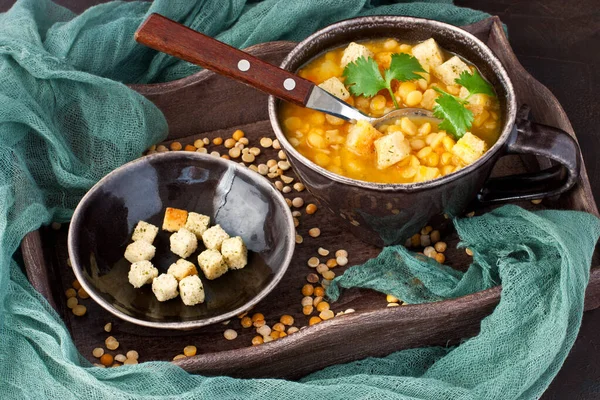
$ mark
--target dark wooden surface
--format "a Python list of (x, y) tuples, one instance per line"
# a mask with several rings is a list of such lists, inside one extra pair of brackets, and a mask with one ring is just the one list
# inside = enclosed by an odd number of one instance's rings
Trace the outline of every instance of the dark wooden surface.
[[(598, 31), (599, 25), (598, 2), (594, 0), (581, 1), (576, 3), (557, 0), (543, 1), (501, 1), (468, 0), (456, 2), (460, 5), (471, 6), (500, 16), (508, 26), (511, 44), (523, 65), (538, 79), (552, 90), (567, 111), (580, 141), (596, 198), (600, 192), (600, 181), (597, 177), (600, 170), (600, 162), (595, 155), (600, 139), (595, 133), (600, 116), (600, 105), (592, 94), (598, 89), (599, 43)], [(600, 337), (597, 333), (600, 327), (600, 310), (585, 313), (578, 339), (564, 366), (544, 397), (548, 399), (595, 399), (600, 389)], [(58, 1), (77, 12), (102, 1), (96, 0), (73, 1), (63, 0)], [(14, 2), (10, 0), (0, 0), (0, 11), (5, 10)]]

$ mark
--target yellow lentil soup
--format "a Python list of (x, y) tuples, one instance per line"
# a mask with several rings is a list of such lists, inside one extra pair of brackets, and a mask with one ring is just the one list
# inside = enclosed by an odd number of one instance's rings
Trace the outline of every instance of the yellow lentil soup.
[(399, 107), (413, 107), (433, 110), (441, 90), (454, 97), (472, 113), (473, 119), (468, 131), (457, 140), (457, 136), (439, 128), (433, 120), (425, 118), (404, 117), (377, 130), (366, 121), (359, 121), (354, 124), (320, 112), (286, 103), (282, 104), (280, 116), (284, 133), (293, 147), (316, 164), (334, 173), (359, 180), (383, 183), (409, 183), (430, 180), (449, 174), (477, 160), (496, 142), (501, 130), (501, 118), (498, 101), (495, 96), (480, 93), (472, 94), (466, 88), (455, 82), (462, 72), (475, 73), (476, 68), (462, 59), (441, 49), (433, 39), (416, 44), (401, 43), (394, 39), (383, 39), (350, 44), (346, 47), (331, 50), (312, 60), (297, 72), (300, 76), (311, 81), (370, 116), (379, 117), (396, 109), (388, 89), (382, 89), (373, 96), (352, 95), (344, 75), (344, 67), (361, 57), (374, 59), (383, 76), (385, 68), (390, 68), (392, 55), (404, 53), (415, 57), (426, 72), (420, 72), (421, 79), (401, 82), (394, 80), (390, 86)]

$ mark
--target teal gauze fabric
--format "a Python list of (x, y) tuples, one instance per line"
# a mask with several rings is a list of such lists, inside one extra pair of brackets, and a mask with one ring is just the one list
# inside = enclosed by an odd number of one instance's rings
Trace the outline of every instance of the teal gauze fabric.
[[(158, 108), (123, 84), (176, 80), (197, 71), (196, 67), (136, 44), (132, 39), (135, 29), (150, 12), (157, 12), (240, 48), (275, 39), (299, 40), (321, 27), (344, 18), (375, 14), (399, 14), (428, 17), (459, 25), (471, 23), (487, 16), (480, 12), (455, 7), (448, 1), (400, 2), (388, 5), (366, 0), (249, 1), (235, 0), (224, 1), (158, 0), (154, 2), (113, 2), (91, 8), (79, 17), (47, 0), (22, 0), (0, 18), (0, 399), (73, 399), (196, 398), (251, 398), (492, 399), (530, 399), (539, 397), (559, 369), (575, 339), (582, 315), (584, 290), (587, 283), (592, 252), (600, 231), (597, 218), (583, 213), (546, 211), (533, 214), (516, 207), (505, 207), (482, 217), (454, 221), (464, 243), (475, 251), (474, 263), (464, 275), (417, 257), (402, 247), (386, 248), (379, 257), (338, 277), (329, 289), (330, 298), (336, 298), (344, 287), (370, 287), (415, 303), (455, 297), (502, 283), (502, 299), (494, 313), (482, 321), (481, 334), (452, 349), (439, 347), (405, 350), (380, 359), (369, 359), (328, 368), (294, 382), (272, 379), (242, 380), (225, 377), (194, 376), (167, 362), (150, 362), (120, 368), (102, 369), (91, 366), (78, 352), (60, 318), (28, 282), (19, 263), (18, 246), (27, 233), (53, 221), (67, 221), (81, 196), (100, 178), (118, 166), (141, 155), (144, 149), (166, 137), (167, 125)], [(401, 283), (417, 277), (421, 284), (410, 288)]]

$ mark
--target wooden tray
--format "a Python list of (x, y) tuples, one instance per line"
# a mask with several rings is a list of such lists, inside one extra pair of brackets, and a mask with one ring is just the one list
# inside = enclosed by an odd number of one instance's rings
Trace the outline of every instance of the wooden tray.
[[(354, 289), (346, 291), (332, 309), (338, 311), (354, 308), (357, 312), (326, 321), (274, 342), (251, 347), (251, 338), (256, 335), (254, 328), (242, 329), (237, 318), (226, 326), (219, 324), (187, 332), (156, 330), (139, 327), (117, 319), (91, 300), (82, 300), (89, 310), (85, 317), (75, 317), (66, 306), (65, 290), (71, 286), (75, 275), (67, 265), (66, 228), (57, 231), (45, 228), (29, 234), (21, 244), (27, 273), (34, 287), (48, 299), (62, 317), (81, 353), (92, 362), (98, 362), (91, 354), (94, 347), (103, 346), (106, 336), (103, 327), (108, 321), (113, 323), (112, 335), (120, 341), (121, 347), (114, 354), (135, 348), (140, 354), (140, 361), (170, 360), (189, 344), (197, 345), (199, 355), (175, 362), (187, 371), (209, 375), (227, 375), (241, 377), (277, 377), (294, 379), (327, 366), (373, 356), (383, 356), (398, 350), (419, 346), (451, 344), (478, 333), (481, 319), (492, 312), (500, 297), (500, 286), (460, 298), (435, 303), (388, 308), (384, 295), (370, 290)], [(170, 83), (131, 86), (152, 101), (164, 112), (170, 127), (169, 139), (189, 143), (198, 138), (229, 137), (235, 129), (242, 129), (254, 146), (262, 136), (274, 136), (268, 121), (265, 95), (207, 71)], [(298, 231), (304, 238), (304, 243), (298, 245), (288, 272), (275, 290), (252, 311), (264, 314), (270, 326), (283, 314), (292, 314), (298, 327), (307, 325), (308, 318), (301, 313), (301, 290), (307, 274), (313, 271), (305, 264), (321, 245), (332, 251), (342, 248), (349, 250), (350, 265), (361, 263), (378, 254), (378, 249), (365, 244), (338, 228), (335, 218), (321, 209), (315, 215), (302, 215)], [(521, 104), (529, 104), (536, 121), (559, 127), (574, 135), (572, 128), (561, 106), (548, 90), (528, 74), (518, 62), (503, 33), (500, 19), (494, 17), (464, 28), (486, 42), (503, 62), (509, 72)], [(538, 207), (526, 202), (517, 204), (529, 209), (550, 208), (581, 210), (598, 215), (585, 168), (577, 185), (573, 190), (557, 199), (547, 199)], [(535, 170), (547, 165), (546, 161), (512, 156), (503, 158), (493, 172), (497, 175)], [(273, 42), (250, 47), (248, 51), (277, 65), (295, 44), (288, 42)], [(600, 262), (596, 251), (585, 301), (586, 310), (600, 307)], [(442, 234), (449, 247), (446, 253), (448, 266), (464, 270), (470, 264), (470, 257), (454, 248), (459, 238), (449, 230)], [(234, 328), (240, 335), (230, 342), (223, 338), (223, 330)], [(303, 197), (306, 202), (313, 201), (307, 191), (300, 193), (293, 191), (285, 197)], [(316, 225), (323, 232), (319, 238), (309, 238), (307, 231)], [(275, 157), (275, 150), (263, 150), (259, 163)], [(490, 209), (475, 209), (478, 215)], [(337, 267), (333, 270), (338, 274), (345, 268)], [(223, 146), (217, 148), (225, 155)]]

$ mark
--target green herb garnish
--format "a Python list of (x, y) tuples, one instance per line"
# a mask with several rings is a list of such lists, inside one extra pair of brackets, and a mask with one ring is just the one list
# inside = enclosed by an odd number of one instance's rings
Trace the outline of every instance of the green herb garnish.
[(470, 97), (475, 94), (483, 94), (496, 97), (492, 86), (475, 70), (472, 75), (465, 71), (461, 73), (459, 78), (454, 80), (456, 83), (463, 86), (469, 91), (469, 95), (466, 99), (462, 99), (446, 92), (436, 87), (434, 89), (442, 95), (435, 100), (436, 104), (433, 109), (434, 116), (444, 120), (439, 124), (439, 128), (445, 130), (453, 135), (456, 140), (462, 138), (467, 131), (471, 128), (474, 117), (473, 114), (466, 106)]
[(434, 116), (443, 120), (438, 126), (441, 129), (445, 130), (453, 135), (458, 140), (464, 135), (471, 126), (474, 117), (472, 112), (468, 109), (465, 106), (466, 101), (447, 93), (436, 87), (435, 90), (442, 95), (435, 100), (436, 104), (433, 109)]
[(492, 86), (481, 76), (476, 69), (473, 74), (463, 71), (458, 79), (455, 79), (455, 82), (461, 85), (466, 88), (469, 92), (469, 97), (474, 94), (485, 94), (494, 97), (496, 96)]
[(387, 89), (390, 94), (395, 107), (400, 108), (391, 89), (391, 84), (394, 79), (400, 81), (406, 81), (417, 80), (423, 78), (416, 72), (426, 72), (422, 67), (416, 58), (404, 53), (391, 55), (391, 60), (390, 67), (384, 71), (384, 76), (382, 76), (377, 63), (373, 58), (369, 58), (361, 57), (346, 66), (343, 73), (344, 77), (346, 78), (345, 83), (353, 95), (363, 95), (369, 97), (374, 97), (381, 89)]

